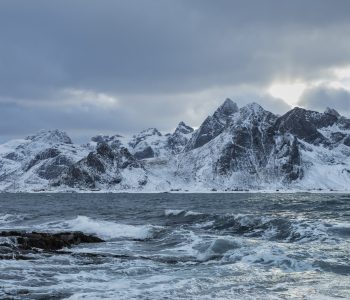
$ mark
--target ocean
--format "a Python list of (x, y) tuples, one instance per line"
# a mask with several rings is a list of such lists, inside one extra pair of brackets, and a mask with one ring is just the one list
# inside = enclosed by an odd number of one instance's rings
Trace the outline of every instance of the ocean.
[[(172, 193), (156, 194), (80, 194), (76, 193), (58, 194), (4, 194), (0, 195), (0, 231), (15, 230), (46, 232), (80, 231), (98, 236), (106, 242), (93, 244), (81, 244), (56, 252), (33, 252), (28, 260), (0, 259), (0, 299), (202, 299), (350, 299), (350, 194), (310, 194), (306, 193), (284, 194), (239, 193), (183, 194)], [(8, 242), (5, 238), (0, 238), (0, 245)]]

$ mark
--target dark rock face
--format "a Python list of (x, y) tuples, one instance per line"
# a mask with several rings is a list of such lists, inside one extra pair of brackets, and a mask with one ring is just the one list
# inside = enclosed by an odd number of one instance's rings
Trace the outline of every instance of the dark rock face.
[(135, 158), (139, 159), (143, 159), (152, 158), (154, 157), (154, 152), (152, 148), (152, 147), (149, 146), (145, 148), (141, 151), (137, 151), (139, 152), (134, 153)]
[(306, 142), (315, 144), (326, 143), (326, 138), (316, 129), (323, 127), (332, 125), (336, 122), (337, 118), (335, 116), (328, 114), (326, 115), (306, 110), (298, 107), (288, 112), (277, 120), (276, 125), (276, 131), (283, 133), (290, 133), (301, 139), (306, 141)]
[(218, 108), (212, 116), (207, 117), (200, 127), (193, 135), (191, 139), (186, 147), (186, 151), (198, 148), (209, 142), (223, 132), (224, 129), (228, 126), (231, 121), (233, 115), (238, 112), (238, 108), (236, 104), (230, 99), (226, 99), (224, 103)]
[(333, 143), (338, 143), (342, 141), (346, 136), (346, 135), (340, 132), (335, 132), (337, 133), (332, 133), (331, 135), (331, 139)]
[[(303, 178), (303, 171), (301, 165), (301, 156), (297, 138), (292, 135), (280, 135), (275, 132), (275, 124), (278, 117), (264, 110), (259, 105), (253, 104), (241, 109), (241, 117), (227, 130), (232, 136), (232, 141), (228, 142), (224, 148), (215, 166), (215, 172), (221, 176), (229, 175), (233, 172), (242, 172), (247, 174), (256, 180), (277, 180), (274, 177), (280, 178), (287, 183)], [(276, 166), (275, 161), (279, 161)]]
[(345, 117), (340, 117), (338, 121), (338, 123), (339, 127), (346, 130), (350, 130), (350, 119), (346, 119)]
[(175, 134), (181, 133), (182, 134), (189, 134), (193, 132), (194, 130), (193, 128), (187, 125), (182, 121), (178, 124), (178, 125), (174, 133)]
[(276, 118), (274, 115), (264, 110), (259, 105), (252, 105), (254, 106), (242, 108), (241, 113), (241, 118), (228, 129), (227, 129), (232, 136), (232, 141), (229, 142), (224, 149), (223, 154), (218, 161), (216, 167), (219, 174), (223, 175), (230, 172), (245, 171), (251, 174), (257, 174), (261, 168), (263, 168), (267, 165), (270, 154), (274, 146), (274, 131), (273, 129)]
[(160, 137), (163, 135), (155, 128), (150, 128), (140, 132), (139, 134), (134, 136), (132, 140), (129, 144), (132, 148), (135, 148), (139, 143), (143, 141), (148, 137), (152, 136), (156, 136)]
[(334, 109), (327, 107), (326, 111), (325, 109), (325, 114), (333, 115), (334, 116), (338, 119), (342, 116)]
[(13, 152), (11, 152), (4, 156), (4, 158), (11, 160), (16, 161), (20, 160), (21, 157), (17, 154), (19, 153)]
[(127, 148), (121, 148), (118, 159), (117, 164), (118, 168), (123, 168), (121, 169), (130, 168), (143, 168), (142, 164), (131, 154)]
[(105, 172), (105, 168), (103, 164), (99, 159), (97, 155), (92, 152), (90, 152), (86, 159), (86, 163), (90, 168), (94, 169), (98, 172), (103, 173)]
[(183, 122), (180, 122), (177, 127), (173, 134), (169, 134), (167, 142), (167, 146), (171, 151), (174, 154), (180, 153), (185, 147), (188, 143), (190, 139), (190, 137), (194, 130), (193, 128), (187, 125)]
[(292, 136), (282, 136), (280, 143), (276, 143), (275, 150), (275, 158), (283, 162), (276, 166), (279, 171), (280, 175), (283, 177), (283, 181), (287, 182), (287, 183), (298, 179), (302, 179), (304, 173), (300, 163), (302, 163), (301, 156), (299, 149), (298, 142), (297, 138)]
[(57, 178), (72, 165), (72, 161), (70, 159), (63, 155), (59, 155), (56, 157), (48, 161), (39, 167), (38, 171), (38, 175), (43, 179), (52, 180)]
[(35, 142), (40, 141), (42, 142), (53, 143), (72, 144), (72, 141), (66, 132), (60, 131), (56, 129), (57, 130), (53, 130), (41, 131), (34, 135), (30, 136), (29, 136), (25, 139)]
[(112, 159), (114, 158), (113, 150), (111, 148), (107, 143), (99, 143), (96, 148), (97, 154), (105, 158)]
[(122, 145), (122, 143), (120, 139), (124, 137), (120, 135), (106, 136), (108, 135), (99, 135), (91, 138), (91, 141), (100, 144), (107, 144), (113, 149), (117, 149), (121, 147)]
[(12, 243), (0, 244), (0, 259), (30, 259), (24, 255), (31, 251), (36, 251), (38, 249), (50, 252), (59, 250), (65, 247), (69, 247), (83, 243), (100, 243), (105, 241), (93, 235), (87, 235), (81, 232), (64, 232), (51, 234), (51, 233), (28, 232), (10, 231), (0, 231), (0, 237), (5, 237), (10, 239)]
[(25, 168), (26, 172), (27, 171), (30, 169), (40, 161), (55, 157), (59, 155), (60, 153), (60, 151), (58, 149), (54, 148), (48, 148), (37, 154), (28, 164)]
[(344, 140), (343, 142), (344, 144), (345, 145), (349, 147), (350, 147), (350, 136), (348, 135)]
[(109, 143), (114, 141), (118, 139), (118, 138), (122, 138), (122, 136), (120, 135), (106, 136), (108, 135), (98, 135), (93, 137), (92, 136), (91, 141), (98, 143)]
[(72, 165), (51, 185), (56, 186), (61, 186), (76, 187), (86, 189), (95, 189), (100, 184), (106, 184), (112, 186), (122, 182), (122, 177), (120, 172), (125, 169), (143, 168), (142, 164), (125, 148), (117, 149), (113, 149), (106, 143), (99, 143), (95, 152), (90, 152), (87, 157)]
[[(155, 187), (160, 189), (172, 185), (172, 175), (175, 181), (185, 184), (190, 181), (220, 185), (233, 184), (251, 186), (255, 183), (260, 184), (259, 188), (265, 183), (288, 183), (302, 179), (307, 170), (313, 166), (313, 159), (329, 168), (335, 164), (347, 164), (347, 160), (342, 160), (350, 154), (350, 119), (341, 116), (333, 109), (328, 109), (323, 113), (296, 108), (279, 117), (265, 110), (257, 104), (253, 103), (240, 108), (230, 99), (226, 99), (224, 103), (195, 130), (181, 121), (174, 132), (164, 135), (154, 128), (144, 130), (129, 140), (118, 135), (108, 136), (101, 135), (93, 137), (88, 145), (72, 145), (69, 137), (63, 132), (57, 130), (51, 131), (42, 131), (22, 141), (16, 141), (5, 146), (0, 154), (0, 182), (3, 190), (30, 189), (31, 183), (38, 182), (45, 188), (49, 186), (58, 186), (89, 190), (106, 189), (114, 190), (141, 189), (154, 178)], [(168, 170), (163, 178), (156, 178), (160, 173), (155, 169), (159, 167)], [(310, 151), (315, 151), (315, 155), (309, 155)], [(245, 178), (241, 183), (239, 177)]]
[(95, 189), (95, 178), (89, 174), (86, 170), (79, 168), (79, 165), (72, 165), (58, 180), (52, 183), (52, 186), (55, 186), (66, 185), (70, 187), (85, 188)]

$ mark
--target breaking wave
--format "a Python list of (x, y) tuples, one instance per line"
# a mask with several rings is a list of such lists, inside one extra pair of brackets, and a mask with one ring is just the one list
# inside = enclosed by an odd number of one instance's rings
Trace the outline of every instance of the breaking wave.
[(23, 220), (24, 220), (25, 216), (24, 215), (14, 214), (0, 214), (0, 226), (4, 225), (9, 224)]
[(46, 224), (50, 230), (64, 230), (81, 231), (88, 234), (93, 234), (97, 236), (107, 240), (124, 238), (131, 239), (143, 240), (152, 238), (164, 229), (160, 226), (146, 225), (131, 225), (112, 222), (110, 221), (94, 219), (86, 216), (77, 216), (76, 218), (57, 223)]
[[(316, 240), (326, 241), (329, 237), (328, 232), (332, 226), (327, 226), (320, 221), (312, 222), (301, 219), (291, 219), (284, 217), (261, 216), (240, 214), (236, 215), (225, 215), (205, 214), (182, 210), (166, 210), (165, 215), (169, 224), (182, 224), (184, 225), (194, 223), (206, 230), (232, 235), (238, 235), (248, 237), (287, 242), (306, 242)], [(347, 229), (343, 230), (347, 233)]]

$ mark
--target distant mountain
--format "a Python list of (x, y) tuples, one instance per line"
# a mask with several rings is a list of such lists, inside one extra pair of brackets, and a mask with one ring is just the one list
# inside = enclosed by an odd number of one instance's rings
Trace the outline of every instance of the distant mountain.
[(337, 111), (329, 108), (323, 113), (297, 108), (291, 110), (282, 116), (278, 116), (264, 109), (255, 102), (240, 108), (231, 99), (226, 99), (222, 105), (195, 130), (183, 122), (179, 123), (173, 133), (163, 134), (155, 128), (149, 128), (129, 138), (120, 135), (106, 136), (101, 135), (92, 137), (87, 145), (75, 145), (66, 133), (57, 130), (40, 132), (21, 140), (13, 140), (0, 145), (0, 191), (14, 192), (21, 191), (88, 191), (95, 190), (116, 192), (121, 191), (165, 191), (174, 190), (205, 191), (216, 190), (220, 191), (251, 190), (350, 190), (350, 120), (340, 115)]

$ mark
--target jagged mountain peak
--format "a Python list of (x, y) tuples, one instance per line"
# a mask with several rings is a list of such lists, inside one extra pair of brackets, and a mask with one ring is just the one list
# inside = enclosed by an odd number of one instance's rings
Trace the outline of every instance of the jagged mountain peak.
[(188, 134), (194, 131), (194, 129), (186, 124), (182, 121), (181, 121), (178, 125), (174, 132), (175, 134), (177, 133)]
[(261, 123), (262, 126), (274, 124), (277, 119), (277, 116), (270, 112), (266, 110), (261, 106), (258, 104), (253, 102), (246, 105), (240, 109), (239, 118), (237, 118), (235, 122), (232, 123), (232, 126), (238, 125), (242, 125), (250, 127), (254, 124), (259, 123)]
[(108, 135), (104, 135), (101, 134), (91, 137), (91, 141), (93, 142), (100, 143), (104, 142), (108, 143), (112, 142), (121, 138), (123, 138), (123, 136), (118, 134), (110, 136)]
[(314, 144), (327, 143), (327, 140), (318, 129), (323, 128), (334, 125), (338, 121), (338, 117), (334, 116), (333, 114), (321, 113), (314, 111), (303, 109), (305, 108), (296, 107), (291, 110), (279, 118), (276, 123), (277, 128), (281, 132), (287, 132), (291, 133), (301, 139)]
[(56, 129), (54, 130), (42, 130), (37, 133), (33, 135), (25, 137), (27, 138), (25, 139), (34, 142), (57, 143), (69, 144), (73, 144), (71, 139), (67, 134), (66, 132)]
[(259, 114), (265, 112), (267, 112), (262, 106), (254, 102), (253, 102), (244, 106), (240, 109), (241, 113), (244, 112), (252, 113), (255, 114)]
[(332, 108), (328, 107), (327, 107), (324, 113), (327, 114), (332, 115), (338, 118), (342, 117), (341, 116), (338, 111)]
[(157, 130), (159, 129), (153, 128), (150, 128), (143, 130), (136, 136), (142, 136), (146, 137), (147, 136), (151, 136), (155, 135), (158, 136), (162, 136), (162, 134)]
[(224, 102), (218, 108), (215, 112), (214, 115), (217, 114), (226, 115), (224, 116), (229, 116), (239, 111), (237, 104), (230, 99), (228, 98), (226, 98)]
[[(149, 128), (131, 137), (100, 135), (93, 137), (88, 145), (74, 145), (65, 132), (57, 130), (42, 131), (23, 140), (17, 140), (0, 145), (0, 191), (9, 190), (27, 191), (41, 188), (45, 190), (86, 189), (94, 189), (122, 191), (127, 189), (156, 191), (178, 187), (191, 189), (204, 188), (226, 189), (239, 188), (282, 188), (290, 186), (297, 189), (336, 188), (348, 190), (350, 179), (350, 120), (340, 116), (334, 109), (328, 109), (323, 113), (296, 107), (282, 116), (278, 116), (264, 109), (256, 103), (251, 103), (239, 108), (232, 100), (228, 99), (195, 130), (183, 122), (179, 123), (175, 131), (164, 136), (155, 128)], [(337, 179), (329, 183), (329, 177)]]

